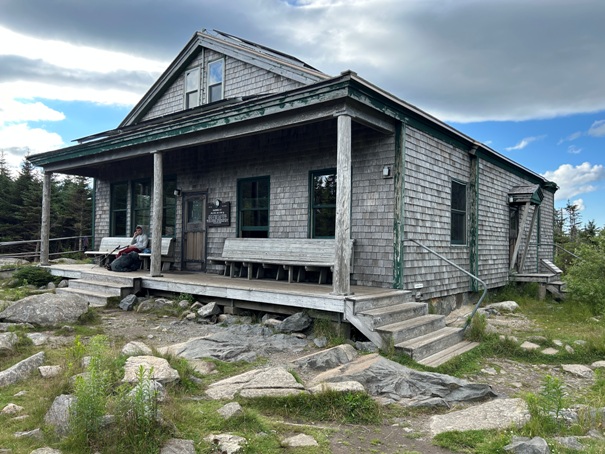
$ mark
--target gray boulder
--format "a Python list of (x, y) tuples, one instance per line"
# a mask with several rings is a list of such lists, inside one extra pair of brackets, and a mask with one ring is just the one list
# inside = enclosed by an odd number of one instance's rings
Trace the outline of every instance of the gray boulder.
[(291, 362), (292, 365), (301, 368), (306, 368), (318, 371), (323, 371), (337, 367), (350, 362), (359, 356), (354, 347), (348, 344), (344, 344), (326, 350), (301, 357)]
[(57, 435), (64, 436), (69, 433), (69, 426), (70, 406), (76, 401), (76, 397), (72, 395), (67, 395), (63, 394), (56, 397), (51, 407), (44, 417), (44, 420), (47, 425), (53, 426)]
[(309, 386), (314, 386), (323, 382), (330, 382), (355, 381), (361, 383), (370, 395), (381, 398), (386, 401), (395, 402), (405, 405), (408, 400), (429, 397), (440, 397), (447, 403), (466, 402), (492, 398), (496, 396), (489, 385), (483, 384), (474, 384), (464, 380), (438, 373), (416, 371), (382, 357), (377, 354), (370, 354), (359, 358), (349, 363), (334, 369), (329, 370), (318, 375), (312, 380)]
[(162, 384), (166, 384), (180, 380), (179, 372), (171, 367), (166, 359), (153, 356), (133, 356), (128, 358), (124, 366), (124, 376), (122, 382), (135, 383), (138, 381), (138, 375), (140, 367), (143, 367), (145, 373), (145, 377), (156, 381)]
[(516, 302), (512, 301), (503, 301), (505, 302), (493, 303), (486, 306), (486, 309), (494, 309), (499, 312), (515, 312), (519, 307), (519, 306)]
[(64, 324), (75, 323), (78, 321), (79, 317), (88, 311), (88, 302), (80, 296), (76, 294), (59, 294), (46, 293), (29, 296), (20, 300), (0, 313), (0, 320), (19, 323), (29, 323), (42, 326), (60, 326)]
[(311, 325), (312, 319), (306, 313), (300, 312), (290, 316), (285, 319), (277, 326), (277, 330), (286, 333), (303, 331)]
[(504, 450), (516, 454), (548, 454), (551, 452), (546, 441), (543, 438), (537, 437), (530, 439), (526, 437), (517, 437), (515, 436), (510, 444), (504, 447)]
[(296, 381), (293, 375), (284, 368), (280, 367), (271, 367), (264, 369), (257, 369), (210, 384), (206, 392), (207, 396), (214, 400), (229, 399), (233, 399), (238, 396), (251, 398), (265, 396), (286, 396), (305, 392), (304, 386)]
[(219, 305), (215, 302), (211, 302), (201, 307), (197, 312), (198, 316), (204, 318), (210, 317), (214, 315), (218, 315), (221, 313), (221, 309)]
[(133, 308), (137, 301), (137, 298), (135, 294), (131, 294), (122, 299), (119, 305), (120, 308), (125, 311), (129, 311), (133, 310)]
[(2, 387), (10, 385), (26, 379), (30, 374), (34, 372), (43, 364), (45, 357), (45, 352), (40, 352), (24, 360), (5, 370), (0, 372), (0, 387)]

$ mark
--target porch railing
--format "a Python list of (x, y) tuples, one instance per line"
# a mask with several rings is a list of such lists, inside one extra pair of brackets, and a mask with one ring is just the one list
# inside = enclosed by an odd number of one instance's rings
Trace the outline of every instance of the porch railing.
[(537, 247), (553, 247), (554, 249), (558, 249), (566, 253), (579, 260), (582, 258), (577, 255), (557, 244), (553, 243), (541, 243), (537, 245), (539, 246)]
[(479, 283), (483, 286), (483, 292), (481, 296), (475, 306), (470, 316), (467, 320), (463, 328), (463, 332), (467, 329), (479, 307), (487, 294), (487, 285), (480, 278), (465, 270), (461, 267), (447, 258), (423, 244), (413, 239), (408, 238), (401, 241), (404, 243), (407, 242), (411, 242), (422, 248), (467, 275)]
[[(35, 240), (25, 240), (0, 242), (0, 257), (38, 258), (40, 255), (40, 246), (41, 242), (40, 238)], [(70, 237), (62, 237), (49, 239), (49, 242), (76, 240), (78, 245), (75, 249), (49, 253), (49, 256), (56, 256), (84, 252), (87, 248), (88, 243), (90, 236), (72, 236)], [(23, 251), (3, 252), (2, 248), (26, 245), (31, 245), (29, 244), (35, 245), (35, 250), (31, 251)]]

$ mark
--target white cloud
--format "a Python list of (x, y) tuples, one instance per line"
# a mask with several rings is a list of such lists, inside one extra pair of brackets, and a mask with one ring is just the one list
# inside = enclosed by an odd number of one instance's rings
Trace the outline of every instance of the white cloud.
[(579, 131), (570, 135), (565, 138), (560, 139), (557, 145), (559, 145), (565, 142), (569, 141), (573, 141), (583, 136), (583, 132)]
[(535, 141), (541, 140), (545, 138), (546, 136), (544, 135), (540, 135), (542, 136), (528, 137), (524, 138), (514, 146), (504, 148), (508, 151), (521, 150), (525, 148), (530, 144)]
[(3, 124), (26, 121), (59, 121), (65, 119), (64, 114), (48, 107), (40, 102), (24, 102), (12, 99), (3, 91), (0, 83), (0, 128), (2, 128)]
[(557, 170), (544, 172), (543, 177), (558, 184), (560, 188), (555, 195), (555, 200), (565, 200), (570, 199), (580, 194), (597, 191), (599, 183), (605, 180), (605, 167), (602, 165), (592, 165), (587, 162), (585, 162), (580, 165), (576, 166), (569, 164), (563, 164)]
[(40, 39), (14, 32), (6, 28), (0, 26), (0, 55), (14, 55), (33, 60), (40, 60), (64, 68), (81, 69), (103, 73), (108, 73), (120, 69), (124, 70), (158, 72), (164, 70), (166, 66), (166, 62), (146, 59), (124, 53), (104, 50), (87, 46), (78, 46), (70, 43), (54, 40)]
[(588, 131), (588, 135), (595, 137), (605, 137), (605, 120), (600, 120), (593, 123)]
[(580, 148), (574, 145), (570, 145), (568, 148), (568, 153), (573, 154), (578, 154), (582, 152), (582, 148)]

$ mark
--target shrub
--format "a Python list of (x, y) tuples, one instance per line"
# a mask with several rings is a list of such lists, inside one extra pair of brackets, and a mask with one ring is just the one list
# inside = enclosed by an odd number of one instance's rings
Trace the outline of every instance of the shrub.
[(27, 266), (17, 270), (13, 274), (13, 280), (16, 286), (31, 285), (38, 287), (45, 286), (50, 282), (54, 282), (55, 278), (50, 273), (47, 269), (34, 266)]
[(605, 233), (601, 232), (595, 239), (594, 243), (590, 244), (583, 244), (578, 250), (578, 255), (582, 258), (573, 262), (566, 277), (569, 292), (574, 300), (590, 307), (595, 314), (605, 314)]

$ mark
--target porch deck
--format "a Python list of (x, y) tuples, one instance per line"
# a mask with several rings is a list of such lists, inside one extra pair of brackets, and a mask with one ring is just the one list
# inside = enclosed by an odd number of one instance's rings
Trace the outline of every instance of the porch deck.
[(51, 274), (71, 279), (85, 279), (93, 281), (107, 281), (113, 279), (128, 278), (139, 281), (141, 293), (147, 291), (158, 294), (167, 293), (177, 295), (184, 293), (198, 297), (222, 299), (219, 304), (246, 309), (292, 313), (305, 309), (318, 310), (341, 314), (345, 314), (345, 302), (362, 302), (371, 304), (371, 300), (387, 298), (404, 300), (410, 292), (399, 290), (361, 286), (351, 286), (352, 294), (345, 296), (331, 294), (332, 285), (307, 283), (291, 283), (266, 279), (231, 278), (226, 276), (196, 272), (174, 271), (164, 272), (163, 277), (151, 277), (148, 271), (143, 270), (127, 273), (116, 273), (94, 265), (75, 265), (55, 264), (48, 267)]

